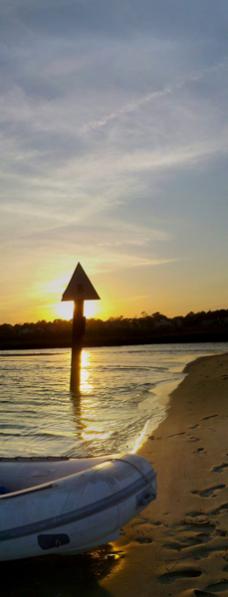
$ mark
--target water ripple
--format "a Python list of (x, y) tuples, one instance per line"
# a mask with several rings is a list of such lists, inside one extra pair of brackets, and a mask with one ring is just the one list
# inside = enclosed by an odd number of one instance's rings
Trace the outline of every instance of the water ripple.
[(10, 351), (0, 351), (0, 456), (31, 455), (96, 455), (134, 449), (139, 437), (148, 435), (166, 415), (168, 403), (168, 390), (170, 382), (177, 382), (183, 378), (182, 371), (186, 363), (201, 355), (227, 351), (227, 344), (178, 345), (94, 348), (82, 351), (80, 395), (75, 399), (69, 391), (70, 361), (70, 351), (65, 349), (14, 352)]

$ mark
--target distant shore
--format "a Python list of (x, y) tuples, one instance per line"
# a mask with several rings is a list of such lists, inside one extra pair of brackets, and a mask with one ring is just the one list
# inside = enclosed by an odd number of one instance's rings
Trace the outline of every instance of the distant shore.
[(115, 545), (115, 549), (121, 552), (121, 563), (101, 583), (111, 597), (125, 597), (127, 593), (135, 597), (147, 597), (152, 594), (158, 597), (185, 597), (228, 593), (228, 459), (227, 436), (228, 408), (228, 354), (200, 358), (186, 367), (186, 377), (172, 394), (168, 416), (142, 448), (141, 453), (153, 464), (158, 476), (158, 498), (137, 518), (125, 529), (122, 538)]
[[(191, 312), (184, 316), (168, 317), (157, 312), (151, 315), (144, 314), (139, 317), (130, 318), (122, 317), (111, 318), (105, 321), (98, 319), (89, 319), (87, 323), (86, 332), (83, 343), (85, 347), (99, 347), (148, 344), (211, 342), (228, 342), (228, 310), (222, 309), (221, 310), (195, 313)], [(56, 320), (52, 322), (40, 321), (36, 323), (12, 324), (0, 324), (0, 350), (46, 349), (61, 348), (70, 348), (72, 341), (72, 321)]]
[[(185, 338), (173, 337), (168, 337), (160, 339), (153, 339), (146, 341), (132, 341), (125, 339), (126, 340), (121, 342), (99, 343), (84, 343), (82, 347), (86, 349), (93, 348), (102, 348), (115, 347), (151, 345), (180, 344), (206, 344), (210, 343), (212, 344), (227, 343), (227, 349), (228, 347), (228, 337), (212, 337), (206, 338), (204, 337), (195, 339), (190, 337), (183, 337)], [(5, 356), (9, 357), (8, 351), (15, 351), (13, 355), (18, 357), (26, 355), (22, 351), (52, 351), (56, 349), (71, 350), (71, 343), (64, 345), (41, 345), (37, 344), (16, 346), (12, 345), (2, 346), (0, 344), (1, 357)], [(37, 356), (44, 356), (53, 352), (37, 352)], [(26, 356), (31, 356), (28, 352)]]

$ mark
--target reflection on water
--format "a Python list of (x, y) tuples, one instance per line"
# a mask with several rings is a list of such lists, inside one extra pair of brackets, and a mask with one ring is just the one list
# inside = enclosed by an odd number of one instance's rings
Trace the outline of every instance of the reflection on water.
[(105, 589), (100, 586), (99, 581), (114, 569), (119, 567), (123, 554), (116, 549), (110, 544), (87, 554), (74, 556), (60, 557), (47, 557), (0, 563), (1, 584), (4, 596), (21, 597), (66, 597), (75, 597), (76, 595), (86, 597), (107, 597), (111, 594)]
[(76, 349), (72, 351), (71, 364), (70, 389), (73, 413), (73, 417), (75, 424), (76, 432), (89, 456), (90, 453), (90, 447), (86, 432), (87, 426), (86, 421), (83, 417), (83, 402), (81, 398), (83, 395), (92, 393), (92, 383), (90, 383), (89, 363), (90, 359), (90, 354), (88, 350)]
[(56, 350), (21, 351), (16, 354), (11, 351), (0, 352), (0, 456), (28, 455), (70, 455), (79, 456), (109, 454), (114, 452), (134, 450), (160, 422), (166, 415), (170, 383), (178, 383), (183, 377), (182, 371), (186, 363), (201, 355), (227, 351), (227, 344), (213, 344), (112, 347), (86, 349), (76, 355), (72, 370), (71, 389), (69, 391), (69, 378), (71, 359), (71, 351), (62, 349)]
[(83, 351), (79, 349), (72, 350), (71, 365), (70, 388), (71, 393), (73, 397), (77, 397), (86, 394), (91, 394), (93, 389), (92, 380), (90, 373), (90, 361), (91, 355), (89, 350), (84, 349)]
[(92, 394), (93, 392), (93, 379), (91, 373), (91, 351), (84, 349), (81, 354), (81, 365), (80, 384), (80, 388), (81, 394), (85, 395), (86, 394)]
[(80, 397), (81, 391), (81, 381), (80, 377), (81, 367), (81, 351), (80, 349), (78, 350), (72, 350), (71, 366), (70, 381), (70, 390), (73, 398), (75, 398)]

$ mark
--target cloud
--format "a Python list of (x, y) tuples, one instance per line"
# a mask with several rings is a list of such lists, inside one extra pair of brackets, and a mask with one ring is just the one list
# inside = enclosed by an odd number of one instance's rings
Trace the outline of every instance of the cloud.
[(214, 64), (199, 71), (192, 72), (182, 79), (159, 90), (155, 90), (142, 96), (136, 100), (126, 104), (117, 110), (108, 114), (104, 115), (102, 119), (90, 122), (82, 127), (82, 133), (85, 133), (102, 128), (116, 120), (118, 120), (125, 116), (136, 112), (148, 104), (174, 93), (180, 89), (191, 83), (199, 82), (200, 81), (209, 74), (213, 74), (215, 72), (228, 66), (228, 59), (221, 60), (221, 62)]
[(120, 38), (124, 36), (129, 37), (138, 33), (176, 37), (178, 35), (186, 40), (188, 36), (225, 36), (227, 29), (227, 5), (226, 0), (220, 0), (216, 8), (213, 0), (193, 0), (187, 4), (179, 0), (162, 0), (158, 3), (152, 0), (141, 0), (140, 4), (135, 0), (126, 0), (123, 4), (122, 0), (94, 0), (59, 0), (57, 4), (54, 0), (42, 0), (38, 3), (30, 0), (11, 0), (1, 7), (3, 24), (15, 20), (19, 28), (23, 26), (35, 33), (48, 32), (49, 36), (62, 36), (89, 35), (109, 38), (113, 36)]
[[(228, 94), (227, 73), (228, 44), (226, 35), (227, 1), (221, 0), (217, 6), (210, 0), (185, 3), (180, 0), (143, 1), (69, 0), (42, 0), (35, 2), (28, 0), (10, 0), (0, 7), (1, 53), (0, 106), (0, 223), (1, 241), (10, 263), (20, 254), (21, 268), (30, 266), (30, 255), (36, 264), (45, 258), (61, 270), (64, 261), (71, 264), (76, 254), (103, 271), (114, 271), (117, 266), (131, 268), (136, 265), (143, 268), (180, 259), (175, 250), (175, 238), (182, 235), (178, 229), (179, 215), (175, 201), (176, 188), (181, 198), (183, 221), (190, 201), (189, 189), (202, 169), (206, 181), (213, 165), (220, 164), (219, 177), (224, 182), (227, 174), (223, 162), (228, 150), (227, 109)], [(209, 193), (205, 183), (201, 188), (201, 197), (206, 201)], [(167, 202), (172, 203), (169, 213), (167, 217)]]

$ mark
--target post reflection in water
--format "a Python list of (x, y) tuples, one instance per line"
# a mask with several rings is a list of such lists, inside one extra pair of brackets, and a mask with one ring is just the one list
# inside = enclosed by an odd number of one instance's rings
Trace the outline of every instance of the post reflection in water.
[(81, 362), (81, 349), (74, 349), (73, 351), (72, 349), (71, 370), (70, 389), (72, 397), (75, 398), (80, 398), (81, 392), (80, 382)]
[(87, 424), (83, 415), (83, 405), (82, 401), (84, 396), (91, 394), (93, 390), (93, 386), (89, 379), (89, 368), (90, 354), (88, 350), (76, 349), (72, 351), (71, 370), (71, 375), (70, 390), (72, 402), (74, 416), (76, 427), (76, 434), (79, 432), (85, 444), (87, 443), (83, 433), (87, 426)]
[(89, 377), (89, 370), (90, 354), (88, 350), (82, 349), (84, 350), (79, 349), (72, 351), (71, 370), (71, 380), (70, 389), (72, 397), (79, 398), (84, 394), (90, 394), (93, 390), (93, 386)]

